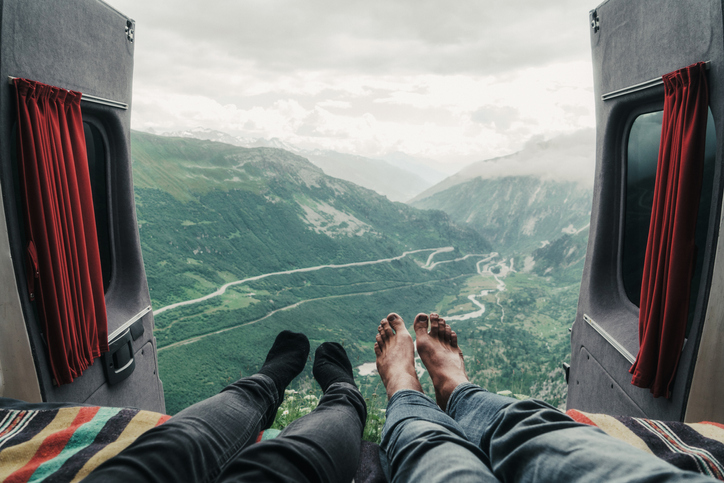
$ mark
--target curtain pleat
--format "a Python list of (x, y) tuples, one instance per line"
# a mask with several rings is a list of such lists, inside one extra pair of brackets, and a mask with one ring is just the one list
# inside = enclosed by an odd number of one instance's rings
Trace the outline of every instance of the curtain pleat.
[(650, 389), (654, 397), (669, 396), (684, 342), (688, 316), (690, 293), (696, 250), (694, 238), (702, 183), (708, 107), (708, 89), (704, 63), (698, 63), (664, 76), (665, 100), (652, 212), (650, 221), (641, 292), (639, 320), (639, 353), (630, 371), (633, 375), (631, 384)]
[(80, 104), (81, 94), (23, 79), (15, 79), (18, 115), (18, 151), (20, 180), (24, 196), (25, 219), (28, 238), (29, 289), (31, 299), (35, 300), (47, 343), (51, 369), (57, 384), (71, 383), (103, 352), (108, 352), (106, 308), (84, 133)]

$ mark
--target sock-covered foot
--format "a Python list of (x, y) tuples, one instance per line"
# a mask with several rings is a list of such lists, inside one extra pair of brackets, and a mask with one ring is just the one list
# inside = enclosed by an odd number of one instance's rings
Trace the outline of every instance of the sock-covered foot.
[[(434, 386), (437, 404), (441, 409), (445, 410), (450, 396), (456, 387), (460, 384), (468, 381), (462, 352), (458, 345), (457, 334), (446, 324), (444, 319), (433, 313), (429, 317), (424, 314), (418, 315), (413, 325), (416, 335), (416, 343), (418, 355), (428, 371)], [(430, 331), (428, 334), (428, 319), (430, 324)]]
[(382, 320), (378, 328), (378, 333), (374, 347), (376, 358), (376, 366), (386, 390), (389, 399), (399, 390), (408, 389), (423, 392), (415, 369), (413, 340), (406, 328), (403, 320), (399, 315), (392, 313)]
[(313, 373), (314, 377), (320, 385), (323, 391), (326, 392), (329, 386), (338, 382), (345, 382), (356, 386), (354, 380), (352, 366), (344, 348), (338, 343), (334, 342), (325, 342), (316, 349), (313, 367)]
[(302, 372), (306, 363), (309, 354), (310, 346), (307, 337), (303, 334), (285, 330), (278, 334), (273, 344), (259, 373), (268, 376), (273, 380), (279, 395), (279, 402), (281, 402), (286, 388), (293, 379)]

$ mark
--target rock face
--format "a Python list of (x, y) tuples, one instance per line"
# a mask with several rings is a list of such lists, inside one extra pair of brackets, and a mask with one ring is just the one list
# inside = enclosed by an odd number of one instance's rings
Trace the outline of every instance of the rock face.
[(573, 236), (586, 228), (589, 222), (592, 191), (576, 182), (547, 180), (532, 176), (516, 176), (485, 179), (478, 177), (457, 184), (411, 203), (418, 208), (443, 210), (456, 221), (466, 223), (477, 230), (491, 242), (494, 248), (502, 253), (529, 253), (553, 242), (564, 235)]
[[(568, 234), (565, 245), (571, 245), (571, 238), (584, 233), (590, 220), (595, 140), (594, 131), (589, 129), (576, 132), (547, 141), (527, 144), (521, 151), (507, 156), (476, 162), (428, 189), (409, 202), (413, 207), (443, 210), (456, 221), (466, 223), (480, 232), (493, 244), (494, 249), (504, 254), (529, 256), (534, 250), (543, 248)], [(573, 256), (573, 252), (561, 259)]]

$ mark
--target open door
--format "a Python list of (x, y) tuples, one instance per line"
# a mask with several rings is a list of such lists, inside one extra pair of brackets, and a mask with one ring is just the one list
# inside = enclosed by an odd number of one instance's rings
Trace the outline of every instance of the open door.
[[(164, 412), (163, 385), (159, 379), (150, 299), (141, 252), (134, 201), (130, 149), (130, 124), (135, 22), (100, 0), (1, 0), (0, 5), (0, 149), (0, 186), (2, 205), (0, 224), (0, 395), (32, 401), (63, 401), (112, 406), (130, 406)], [(14, 87), (7, 81), (11, 77), (19, 77), (82, 93), (81, 109), (91, 182), (107, 314), (110, 351), (97, 360), (70, 384), (55, 385), (50, 371), (46, 336), (39, 321), (37, 308), (26, 288), (26, 232), (23, 219), (23, 198), (19, 183), (17, 147), (17, 112)]]
[[(724, 373), (724, 359), (721, 355), (722, 321), (722, 259), (719, 226), (723, 184), (721, 165), (724, 112), (724, 49), (721, 0), (707, 0), (687, 3), (685, 8), (677, 0), (608, 0), (590, 13), (597, 127), (596, 148), (596, 173), (590, 236), (577, 313), (571, 336), (571, 364), (568, 382), (568, 407), (587, 411), (670, 420), (699, 420), (724, 421), (720, 375)], [(651, 210), (664, 103), (664, 89), (661, 76), (698, 62), (708, 62), (709, 109), (706, 135), (703, 185), (696, 223), (696, 258), (691, 290), (685, 340), (669, 397), (654, 398), (649, 389), (633, 386), (629, 371), (639, 351), (639, 300)], [(674, 359), (680, 354), (665, 354)]]

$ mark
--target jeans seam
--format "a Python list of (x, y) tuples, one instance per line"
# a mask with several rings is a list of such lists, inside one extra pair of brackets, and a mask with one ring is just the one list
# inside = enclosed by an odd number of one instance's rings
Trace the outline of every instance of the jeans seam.
[[(245, 432), (242, 437), (237, 436), (233, 445), (219, 457), (219, 461), (214, 470), (208, 473), (202, 483), (209, 483), (215, 481), (222, 473), (244, 449), (256, 443), (255, 440), (248, 445), (244, 446), (243, 442), (248, 441), (256, 435), (251, 434), (251, 428), (258, 424), (261, 428), (261, 423), (266, 417), (270, 407), (260, 404), (255, 401), (248, 401), (255, 405), (260, 415), (255, 424), (249, 427)], [(269, 382), (274, 387), (274, 382), (270, 377), (263, 374), (255, 374), (248, 377), (261, 385), (265, 391), (269, 391), (273, 400), (273, 407), (278, 406), (279, 402), (277, 402), (278, 395), (275, 388), (269, 390)]]

